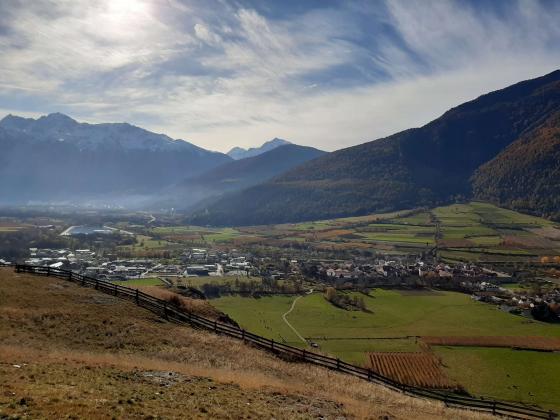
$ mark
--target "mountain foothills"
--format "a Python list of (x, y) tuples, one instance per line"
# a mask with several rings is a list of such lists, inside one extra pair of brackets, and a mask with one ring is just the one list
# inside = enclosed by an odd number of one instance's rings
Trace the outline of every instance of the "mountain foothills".
[(105, 202), (120, 201), (120, 205), (132, 203), (131, 197), (148, 195), (160, 188), (187, 177), (199, 174), (231, 160), (227, 155), (208, 151), (185, 141), (172, 139), (164, 135), (153, 133), (126, 123), (112, 124), (92, 124), (80, 123), (63, 114), (52, 114), (37, 119), (23, 118), (10, 115), (0, 121), (0, 198), (1, 205), (29, 201), (43, 201), (54, 202), (62, 200), (75, 201), (99, 198)]
[(420, 128), (410, 129), (382, 139), (330, 153), (291, 170), (267, 182), (226, 196), (192, 215), (190, 222), (200, 224), (231, 225), (264, 224), (330, 218), (396, 210), (421, 206), (433, 206), (464, 198), (486, 198), (501, 204), (538, 213), (558, 216), (558, 185), (560, 181), (558, 167), (558, 113), (560, 109), (560, 70), (539, 78), (522, 82), (485, 95), (447, 111), (444, 115)]
[(232, 158), (236, 160), (257, 156), (261, 154), (272, 150), (278, 147), (285, 145), (291, 144), (289, 141), (277, 138), (271, 140), (266, 142), (259, 147), (246, 149), (239, 147), (235, 147), (230, 150), (227, 154)]
[(204, 199), (211, 197), (209, 203), (221, 197), (224, 193), (238, 191), (264, 182), (310, 160), (325, 154), (326, 153), (314, 148), (290, 144), (286, 144), (256, 156), (228, 162), (200, 175), (189, 178), (165, 191), (166, 199), (169, 206), (181, 209), (194, 205), (198, 207), (208, 203)]

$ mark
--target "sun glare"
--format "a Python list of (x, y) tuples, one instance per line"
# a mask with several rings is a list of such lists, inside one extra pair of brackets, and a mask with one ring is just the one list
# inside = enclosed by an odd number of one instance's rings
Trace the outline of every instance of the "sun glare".
[(108, 0), (105, 4), (104, 12), (97, 17), (102, 20), (106, 36), (107, 35), (121, 39), (132, 37), (138, 34), (138, 30), (142, 29), (147, 20), (149, 20), (151, 9), (151, 3), (147, 0)]
[(110, 0), (108, 3), (108, 10), (110, 14), (122, 16), (141, 15), (147, 13), (149, 7), (146, 1), (142, 0)]

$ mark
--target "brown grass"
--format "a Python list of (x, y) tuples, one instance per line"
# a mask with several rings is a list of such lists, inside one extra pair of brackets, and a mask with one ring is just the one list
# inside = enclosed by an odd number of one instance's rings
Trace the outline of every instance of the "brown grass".
[(319, 240), (327, 240), (339, 237), (345, 235), (353, 234), (354, 232), (350, 230), (342, 229), (331, 229), (333, 230), (329, 230), (318, 232), (316, 234), (316, 238)]
[(170, 291), (157, 286), (144, 286), (138, 288), (143, 291), (143, 292), (160, 299), (166, 300), (171, 304), (189, 312), (214, 319), (218, 319), (223, 314), (205, 300), (189, 298)]
[(548, 249), (555, 248), (558, 244), (558, 243), (547, 238), (538, 236), (533, 237), (513, 236), (508, 235), (504, 237), (503, 241), (503, 245), (507, 247), (515, 247), (531, 249)]
[[(0, 389), (0, 414), (44, 418), (60, 418), (72, 415), (83, 418), (102, 417), (146, 418), (153, 417), (179, 418), (190, 417), (231, 418), (268, 417), (283, 418), (338, 417), (361, 418), (408, 418), (413, 414), (415, 418), (480, 418), (479, 414), (446, 408), (440, 403), (407, 397), (378, 385), (309, 365), (286, 362), (234, 340), (166, 322), (129, 302), (56, 279), (16, 274), (7, 269), (0, 269)], [(170, 384), (162, 385), (147, 377), (151, 372), (179, 374)]]
[(446, 248), (468, 248), (473, 247), (476, 245), (473, 241), (466, 239), (446, 239), (438, 241), (438, 245), (441, 247)]
[(434, 336), (436, 337), (426, 336), (421, 339), (427, 344), (432, 345), (455, 346), (499, 347), (510, 348), (518, 348), (530, 350), (560, 351), (560, 338), (548, 337), (541, 337), (521, 336), (517, 337), (499, 336)]
[(538, 235), (554, 240), (560, 240), (560, 229), (555, 228), (551, 226), (546, 227), (530, 229), (528, 229), (532, 232)]

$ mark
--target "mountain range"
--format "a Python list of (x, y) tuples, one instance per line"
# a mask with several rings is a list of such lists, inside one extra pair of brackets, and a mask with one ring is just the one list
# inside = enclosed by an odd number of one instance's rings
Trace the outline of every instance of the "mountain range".
[(66, 203), (96, 205), (105, 204), (137, 208), (150, 208), (175, 207), (181, 209), (189, 208), (202, 200), (262, 183), (306, 161), (325, 154), (319, 150), (292, 144), (286, 140), (274, 139), (265, 143), (260, 147), (244, 151), (252, 157), (234, 159), (225, 154), (209, 151), (182, 140), (175, 140), (163, 134), (157, 134), (126, 123), (96, 124), (80, 123), (63, 114), (55, 113), (35, 119), (9, 115), (0, 121), (0, 204), (51, 203)]
[(266, 142), (259, 147), (246, 149), (239, 147), (235, 147), (230, 150), (227, 155), (236, 160), (257, 156), (261, 154), (272, 150), (278, 147), (285, 145), (291, 144), (289, 141), (277, 138), (275, 138)]
[(131, 204), (130, 198), (154, 194), (157, 190), (187, 177), (196, 175), (232, 160), (225, 154), (209, 151), (182, 140), (174, 140), (162, 134), (156, 134), (126, 123), (110, 124), (94, 124), (80, 123), (63, 114), (56, 113), (34, 119), (9, 115), (0, 121), (0, 204), (34, 201), (60, 201), (79, 202), (97, 198), (107, 202), (119, 201), (121, 205)]
[(276, 138), (256, 148), (246, 149), (234, 148), (227, 154), (209, 151), (182, 140), (177, 140), (126, 123), (106, 124), (80, 123), (65, 115), (57, 113), (34, 119), (9, 115), (0, 121), (0, 205), (36, 202), (86, 204), (104, 203), (134, 208), (156, 209), (174, 207), (187, 212), (189, 223), (206, 225), (243, 225), (291, 222), (349, 216), (426, 206), (433, 206), (475, 198), (547, 217), (560, 218), (560, 70), (536, 79), (525, 81), (485, 95), (451, 109), (435, 120), (421, 127), (409, 129), (384, 138), (329, 153)]
[(456, 107), (423, 127), (406, 130), (388, 137), (330, 153), (299, 166), (267, 182), (226, 196), (192, 215), (190, 221), (197, 224), (236, 225), (279, 223), (357, 215), (423, 206), (434, 206), (468, 198), (488, 199), (515, 208), (520, 206), (533, 212), (559, 215), (558, 186), (560, 179), (558, 169), (558, 113), (560, 109), (560, 70), (542, 77), (522, 82), (485, 95)]

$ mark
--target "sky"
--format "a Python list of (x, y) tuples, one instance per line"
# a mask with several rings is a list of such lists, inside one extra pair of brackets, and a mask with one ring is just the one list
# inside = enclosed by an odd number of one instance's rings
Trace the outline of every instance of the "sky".
[(451, 0), (340, 0), (24, 0), (0, 0), (0, 117), (8, 113), (34, 117), (59, 111), (85, 122), (127, 122), (211, 149), (225, 152), (234, 146), (251, 147), (275, 137), (330, 151), (369, 141), (406, 129), (423, 125), (454, 106), (487, 92), (560, 69), (560, 2), (531, 0)]

